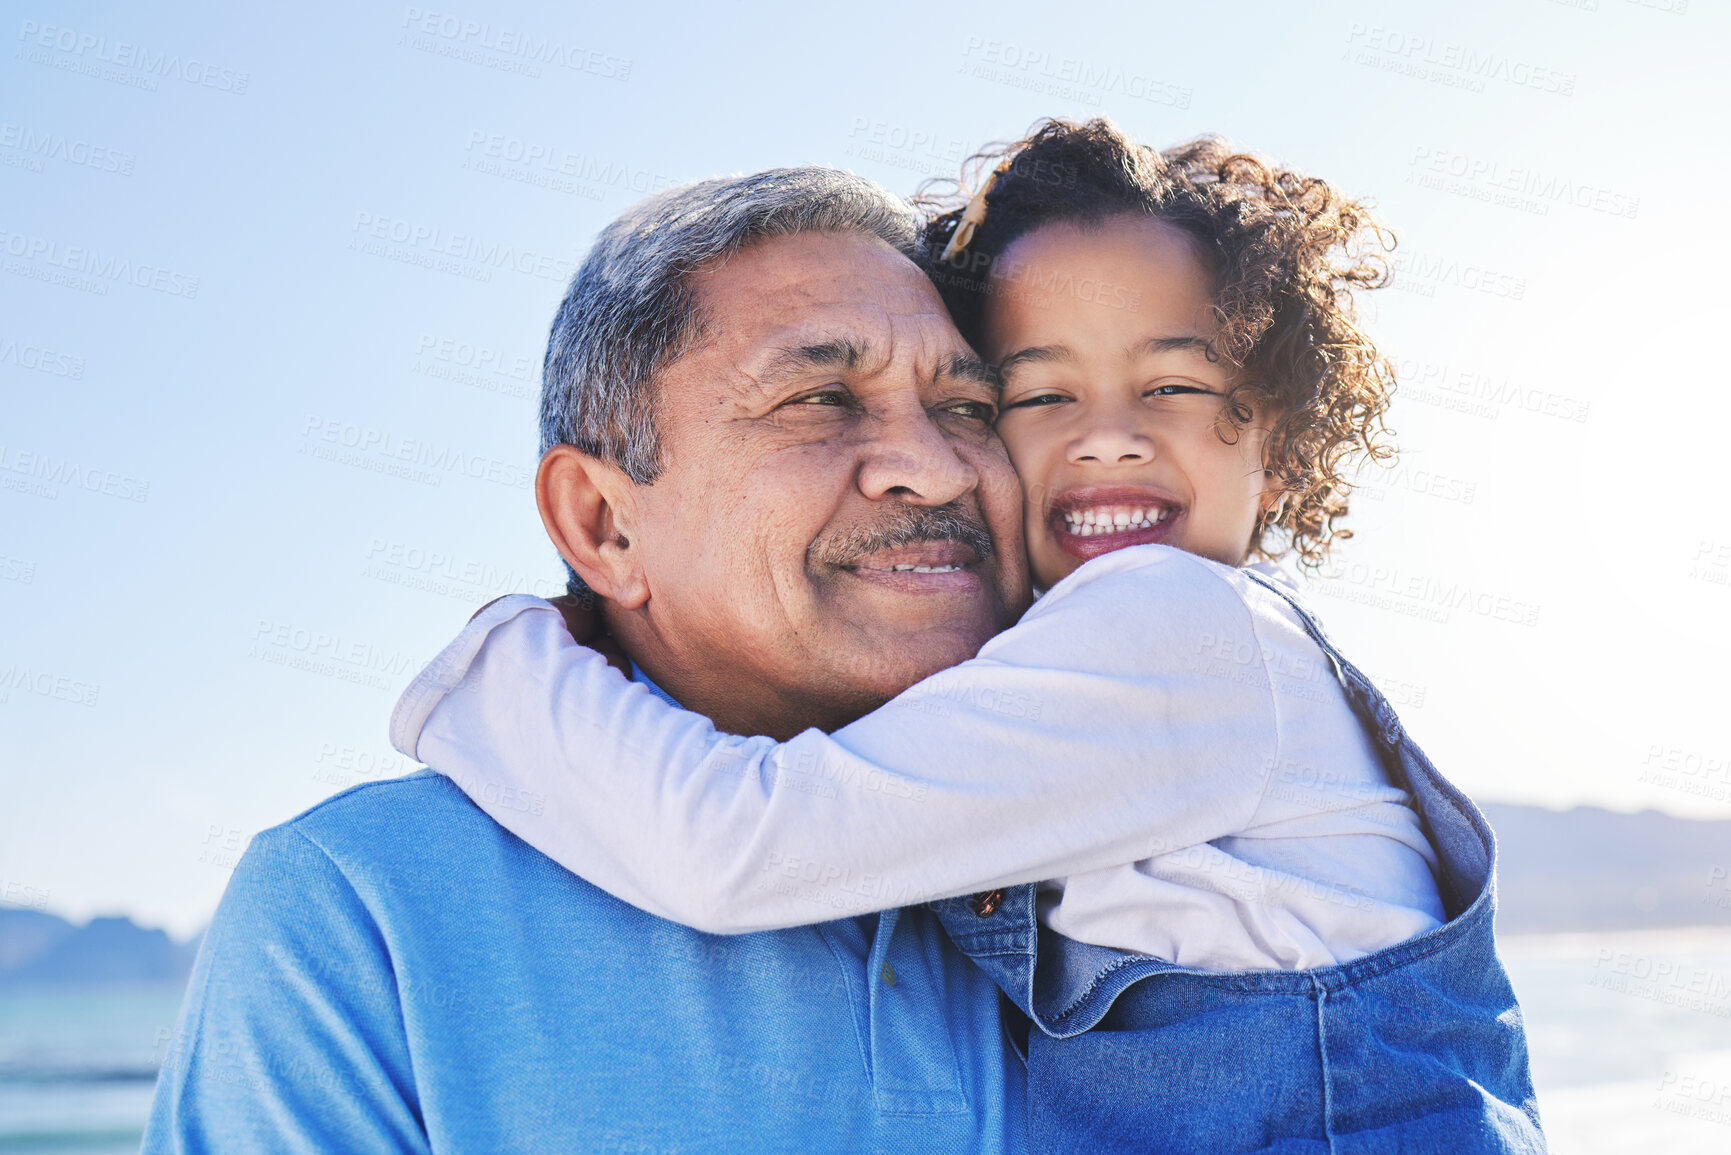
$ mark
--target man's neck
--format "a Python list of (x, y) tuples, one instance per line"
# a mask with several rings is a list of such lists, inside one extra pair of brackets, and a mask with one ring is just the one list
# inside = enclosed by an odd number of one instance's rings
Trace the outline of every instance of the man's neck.
[(679, 651), (667, 645), (657, 633), (637, 628), (637, 621), (609, 621), (611, 630), (638, 670), (682, 708), (707, 716), (721, 732), (746, 735), (766, 735), (782, 742), (814, 726), (827, 732), (838, 729), (882, 704), (881, 700), (857, 700), (844, 689), (820, 686), (790, 688), (730, 660), (728, 655)]

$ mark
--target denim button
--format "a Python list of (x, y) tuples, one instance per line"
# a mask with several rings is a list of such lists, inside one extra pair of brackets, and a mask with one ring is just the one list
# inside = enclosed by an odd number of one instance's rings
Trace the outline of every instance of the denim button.
[(880, 972), (880, 976), (885, 984), (889, 986), (895, 986), (897, 983), (897, 978), (894, 971), (888, 963), (884, 963)]
[(1001, 888), (974, 895), (971, 904), (971, 909), (976, 916), (983, 918), (989, 916), (1001, 905), (1004, 896)]

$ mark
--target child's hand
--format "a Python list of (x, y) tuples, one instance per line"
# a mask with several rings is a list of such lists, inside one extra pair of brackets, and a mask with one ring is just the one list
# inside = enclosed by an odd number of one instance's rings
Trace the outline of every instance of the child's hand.
[[(550, 599), (550, 603), (559, 611), (574, 641), (597, 651), (613, 666), (624, 674), (628, 679), (632, 677), (632, 665), (629, 657), (607, 630), (605, 622), (599, 614), (582, 606), (576, 598), (566, 595)], [(500, 599), (493, 599), (471, 615), (471, 621), (488, 607)]]

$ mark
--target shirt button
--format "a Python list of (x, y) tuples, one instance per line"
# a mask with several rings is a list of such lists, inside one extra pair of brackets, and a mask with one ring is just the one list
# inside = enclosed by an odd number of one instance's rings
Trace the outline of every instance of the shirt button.
[(895, 986), (897, 983), (897, 978), (894, 971), (888, 963), (884, 963), (880, 972), (880, 976), (885, 984), (889, 986)]
[(997, 889), (975, 895), (972, 900), (971, 908), (976, 916), (983, 918), (989, 916), (1001, 905), (1004, 896), (1002, 889)]

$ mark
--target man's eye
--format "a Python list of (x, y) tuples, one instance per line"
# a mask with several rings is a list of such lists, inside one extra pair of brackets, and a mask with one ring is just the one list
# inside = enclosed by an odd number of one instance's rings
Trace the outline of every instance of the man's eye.
[(1005, 411), (1019, 408), (1049, 405), (1069, 401), (1070, 397), (1060, 394), (1047, 392), (1031, 395), (1004, 406)]
[(988, 402), (967, 400), (962, 400), (945, 404), (942, 408), (946, 411), (990, 424), (997, 417), (997, 407)]
[(803, 395), (789, 400), (785, 404), (796, 405), (844, 406), (850, 403), (851, 399), (849, 394), (844, 390), (837, 388), (833, 388), (810, 394)]

